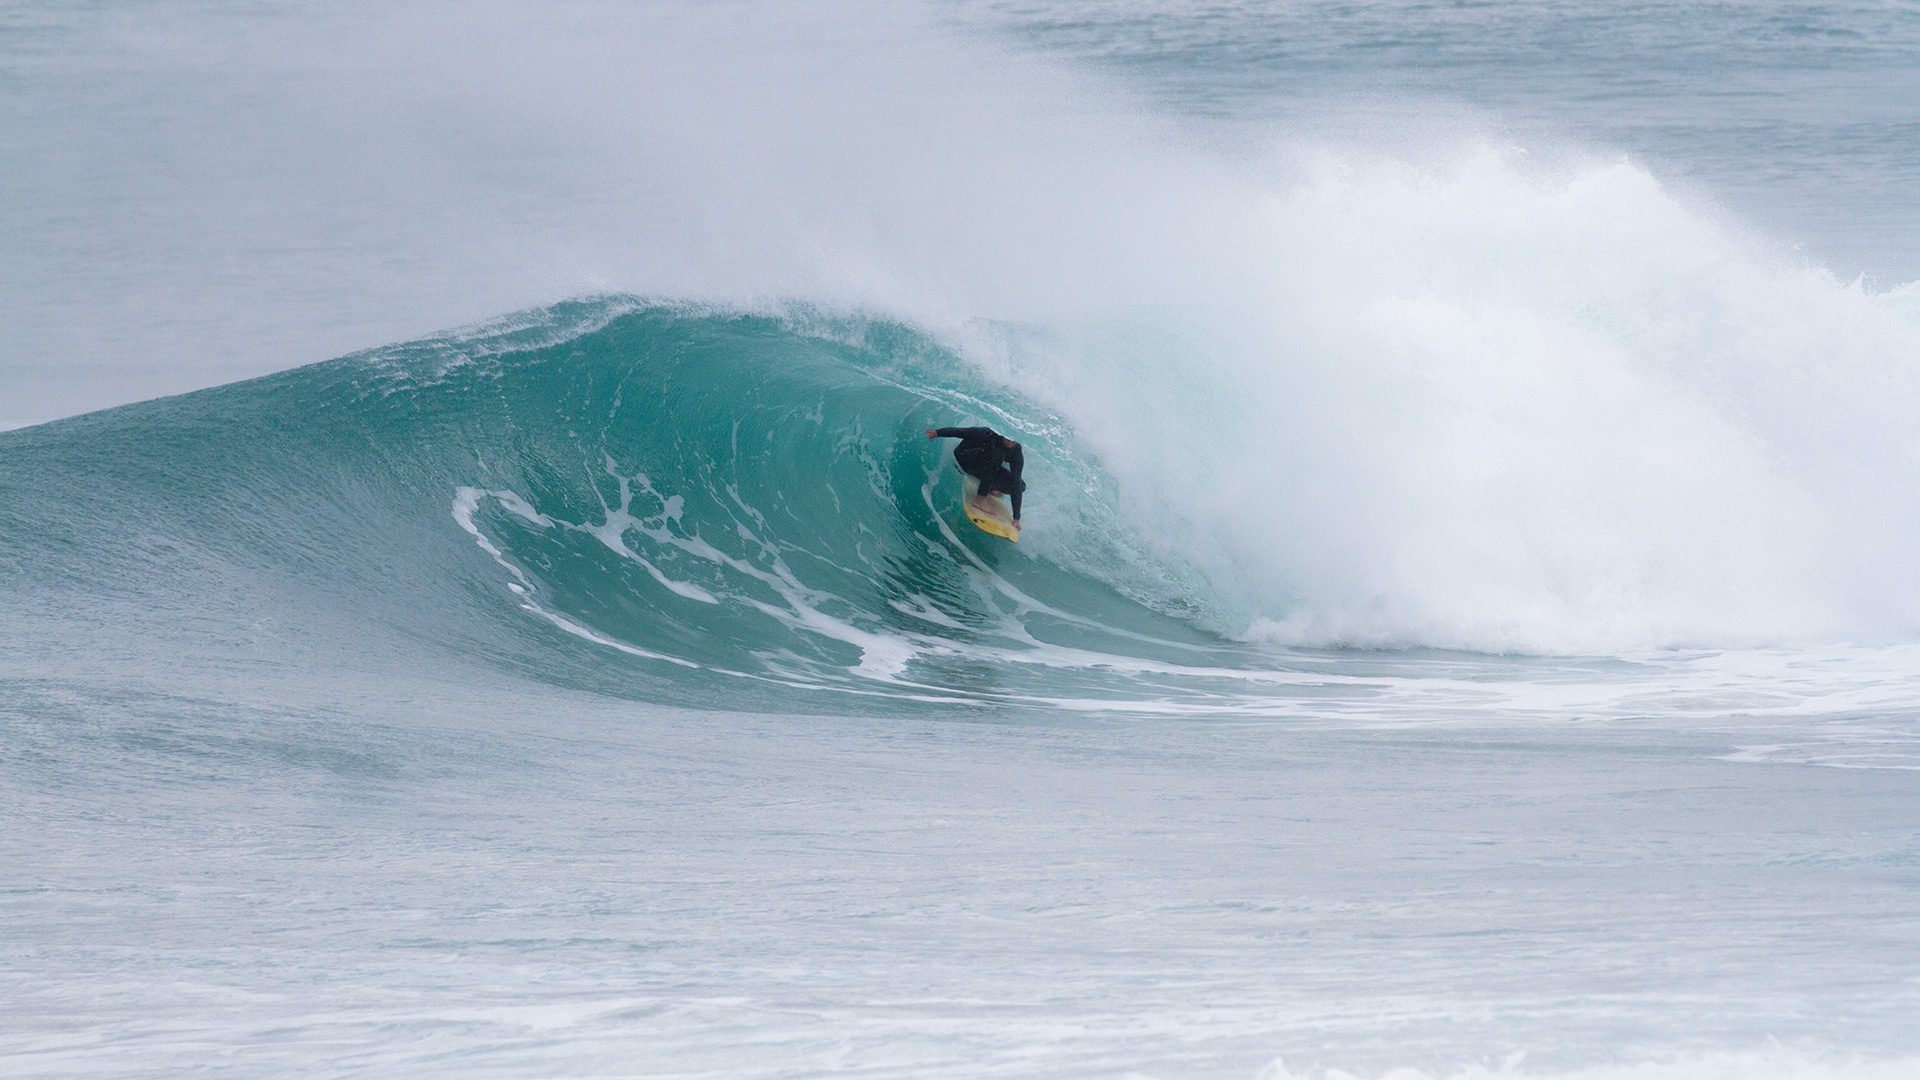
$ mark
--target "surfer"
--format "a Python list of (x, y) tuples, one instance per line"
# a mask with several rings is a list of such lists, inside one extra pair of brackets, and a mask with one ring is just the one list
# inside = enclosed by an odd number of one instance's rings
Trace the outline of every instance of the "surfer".
[(1018, 529), (1021, 515), (1022, 494), (1026, 486), (1021, 477), (1024, 465), (1022, 444), (987, 427), (956, 428), (926, 429), (927, 438), (957, 438), (961, 441), (954, 451), (954, 458), (960, 469), (979, 480), (979, 495), (1007, 494), (1010, 498), (1013, 524)]

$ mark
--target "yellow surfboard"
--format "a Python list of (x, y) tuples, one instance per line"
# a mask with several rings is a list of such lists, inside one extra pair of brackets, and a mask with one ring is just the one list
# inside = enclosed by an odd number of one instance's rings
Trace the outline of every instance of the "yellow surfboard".
[(1007, 500), (1001, 495), (980, 495), (978, 491), (979, 483), (977, 478), (963, 473), (964, 509), (971, 522), (983, 531), (1017, 543), (1019, 539), (1019, 528), (1014, 522)]

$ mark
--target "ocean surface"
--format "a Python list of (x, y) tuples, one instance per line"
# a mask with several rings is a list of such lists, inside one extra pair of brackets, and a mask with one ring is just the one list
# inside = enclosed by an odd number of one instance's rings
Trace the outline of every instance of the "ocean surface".
[[(1882, 1080), (1920, 1076), (1920, 185), (1920, 9), (1909, 3), (952, 3), (901, 5), (27, 3), (0, 8), (0, 444), (0, 1076), (864, 1078)], [(1024, 441), (1030, 490), (1017, 547), (970, 527), (949, 452), (922, 429), (980, 422)]]

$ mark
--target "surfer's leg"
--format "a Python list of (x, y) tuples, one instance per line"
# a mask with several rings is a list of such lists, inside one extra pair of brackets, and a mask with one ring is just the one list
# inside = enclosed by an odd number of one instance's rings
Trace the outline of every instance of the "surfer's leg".
[(1025, 485), (1024, 481), (1015, 479), (1008, 467), (1003, 465), (987, 471), (982, 475), (978, 474), (980, 481), (979, 490), (981, 494), (1014, 494), (1016, 486), (1023, 491)]

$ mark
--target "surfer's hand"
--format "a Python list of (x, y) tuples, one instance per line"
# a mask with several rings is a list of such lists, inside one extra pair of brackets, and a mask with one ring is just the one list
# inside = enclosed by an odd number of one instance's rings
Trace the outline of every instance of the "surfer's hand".
[(928, 439), (932, 440), (937, 438), (935, 431), (932, 429), (925, 429)]
[(1021, 521), (1017, 518), (1012, 519), (1012, 523), (1017, 530), (1020, 527)]

